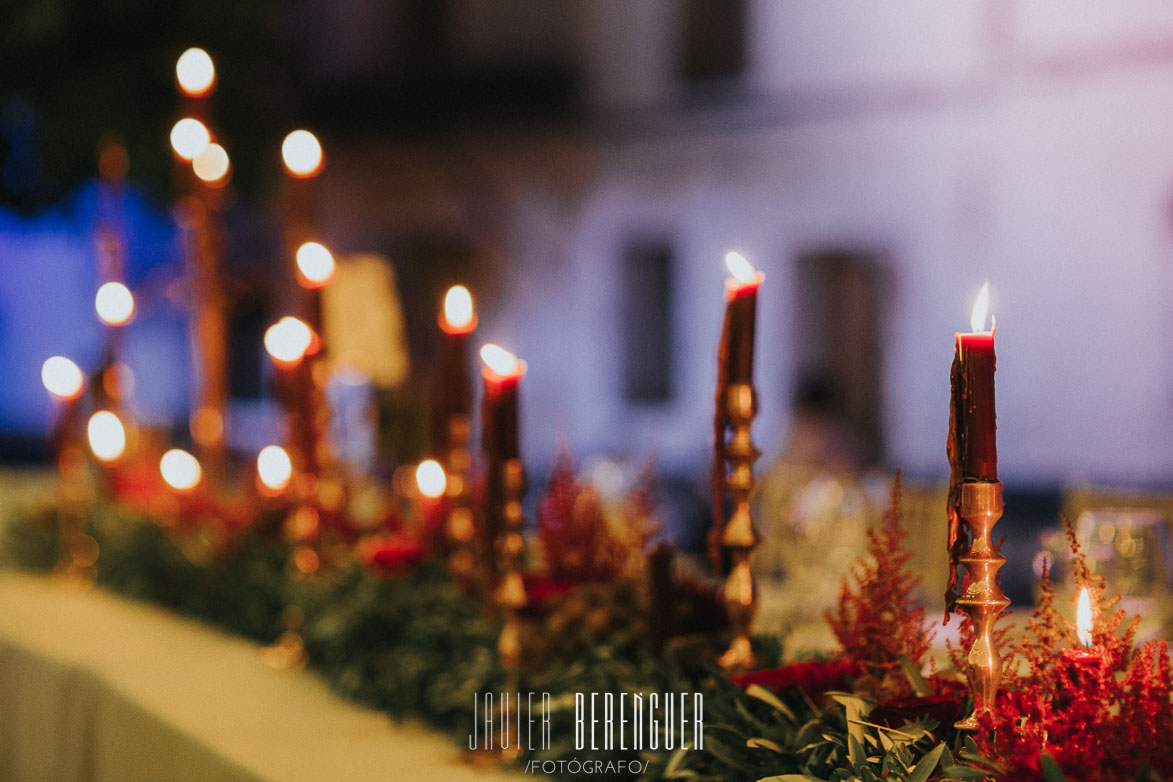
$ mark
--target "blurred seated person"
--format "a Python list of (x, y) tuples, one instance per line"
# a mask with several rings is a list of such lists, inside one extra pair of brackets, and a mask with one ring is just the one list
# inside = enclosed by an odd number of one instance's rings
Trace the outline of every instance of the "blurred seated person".
[[(878, 510), (865, 487), (861, 441), (845, 416), (838, 391), (828, 377), (812, 374), (801, 381), (794, 403), (793, 421), (783, 453), (762, 476), (754, 498), (756, 519), (763, 538), (754, 558), (754, 570), (763, 589), (758, 629), (765, 632), (776, 630), (779, 623), (788, 624), (820, 622), (823, 611), (836, 605), (841, 578), (849, 574), (851, 562), (866, 549), (865, 530)], [(885, 483), (880, 481), (882, 503)]]

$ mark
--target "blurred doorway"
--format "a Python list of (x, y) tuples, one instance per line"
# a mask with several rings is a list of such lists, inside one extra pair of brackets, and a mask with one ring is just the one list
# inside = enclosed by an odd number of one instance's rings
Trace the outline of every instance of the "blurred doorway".
[(878, 254), (838, 248), (826, 248), (803, 253), (797, 259), (798, 296), (797, 317), (797, 362), (800, 384), (814, 378), (831, 387), (839, 414), (856, 435), (860, 454), (865, 464), (880, 464), (885, 456), (882, 426), (883, 306), (890, 273)]

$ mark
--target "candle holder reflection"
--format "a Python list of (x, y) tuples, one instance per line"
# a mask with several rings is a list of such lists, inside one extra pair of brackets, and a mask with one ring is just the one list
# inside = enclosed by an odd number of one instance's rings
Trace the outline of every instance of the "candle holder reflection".
[(729, 468), (726, 484), (732, 503), (732, 511), (721, 532), (720, 543), (730, 557), (731, 567), (723, 589), (725, 608), (733, 634), (732, 644), (718, 661), (724, 670), (748, 670), (754, 667), (755, 661), (750, 634), (757, 606), (757, 589), (751, 569), (752, 553), (760, 541), (750, 514), (750, 496), (754, 488), (753, 465), (760, 455), (751, 438), (751, 425), (757, 413), (756, 391), (751, 383), (734, 383), (727, 386), (726, 404), (732, 432), (723, 452)]
[[(501, 465), (502, 504), (500, 511), (502, 529), (497, 541), (497, 552), (500, 562), (500, 579), (494, 593), (494, 602), (502, 612), (504, 623), (498, 642), (498, 654), (500, 662), (507, 675), (506, 692), (517, 692), (522, 655), (521, 630), (521, 614), (528, 602), (522, 571), (525, 552), (523, 499), (525, 488), (524, 468), (520, 458), (510, 458)], [(510, 724), (513, 720), (509, 704), (505, 701), (502, 705), (501, 724)], [(508, 757), (516, 757), (520, 751), (518, 744), (514, 743), (502, 753)]]
[(959, 514), (972, 532), (969, 550), (957, 560), (967, 567), (971, 581), (965, 592), (955, 603), (970, 616), (974, 639), (967, 656), (966, 674), (974, 699), (973, 714), (955, 724), (959, 730), (976, 730), (979, 726), (978, 717), (992, 709), (1002, 674), (1002, 662), (993, 638), (993, 628), (998, 616), (1010, 603), (999, 586), (997, 572), (1006, 560), (991, 541), (992, 529), (1003, 513), (1002, 485), (1000, 481), (971, 481), (960, 484)]

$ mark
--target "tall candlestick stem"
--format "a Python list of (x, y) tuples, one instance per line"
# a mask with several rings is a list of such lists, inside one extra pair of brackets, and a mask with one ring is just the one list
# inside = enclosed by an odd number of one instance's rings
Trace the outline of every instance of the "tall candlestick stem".
[(719, 660), (721, 667), (728, 671), (742, 671), (752, 669), (756, 661), (752, 650), (750, 634), (757, 607), (757, 589), (751, 569), (752, 553), (760, 541), (750, 514), (750, 497), (754, 487), (753, 464), (760, 455), (751, 438), (751, 425), (757, 413), (756, 391), (751, 383), (731, 383), (726, 390), (726, 408), (732, 431), (724, 450), (724, 456), (729, 468), (726, 484), (732, 503), (732, 511), (721, 532), (721, 544), (730, 555), (731, 567), (723, 591), (725, 608), (733, 634), (732, 644)]
[(973, 531), (969, 549), (958, 561), (966, 566), (970, 576), (969, 588), (956, 602), (970, 617), (974, 636), (973, 643), (967, 655), (967, 675), (974, 700), (973, 714), (955, 724), (959, 730), (976, 730), (979, 726), (978, 717), (992, 710), (1002, 674), (1002, 662), (993, 636), (994, 625), (999, 615), (1010, 603), (998, 585), (997, 572), (1005, 561), (991, 541), (992, 529), (1003, 513), (1002, 485), (1000, 481), (971, 481), (960, 484), (959, 513)]

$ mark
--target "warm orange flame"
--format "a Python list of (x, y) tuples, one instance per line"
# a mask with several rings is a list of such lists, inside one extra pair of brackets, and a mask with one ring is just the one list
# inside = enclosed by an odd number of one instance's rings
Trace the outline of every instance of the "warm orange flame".
[(276, 360), (287, 363), (292, 363), (301, 360), (309, 349), (313, 341), (313, 331), (306, 323), (292, 316), (285, 316), (267, 330), (263, 339), (266, 350)]
[(1088, 589), (1085, 587), (1081, 589), (1078, 601), (1077, 612), (1077, 636), (1081, 644), (1086, 647), (1092, 645), (1092, 613)]
[(420, 463), (416, 470), (416, 481), (418, 489), (423, 496), (430, 498), (438, 498), (444, 494), (447, 481), (445, 471), (438, 461), (431, 458)]
[(310, 241), (302, 244), (296, 251), (296, 263), (300, 273), (308, 287), (317, 288), (326, 286), (333, 278), (336, 268), (336, 264), (333, 256), (325, 246), (317, 242)]
[(986, 282), (979, 293), (971, 313), (971, 329), (973, 333), (977, 333), (985, 331), (985, 326), (989, 309), (989, 283)]
[(107, 410), (101, 410), (92, 415), (87, 426), (87, 436), (91, 450), (95, 457), (101, 461), (110, 462), (115, 461), (121, 457), (125, 451), (127, 439), (125, 429), (121, 421), (115, 413)]
[(219, 184), (225, 180), (230, 170), (230, 161), (226, 150), (220, 145), (216, 143), (210, 143), (201, 153), (192, 160), (193, 171), (199, 179), (209, 184)]
[(454, 285), (446, 292), (444, 303), (444, 321), (450, 327), (457, 330), (464, 330), (474, 322), (475, 314), (472, 297), (468, 289), (462, 285)]
[(107, 325), (120, 326), (128, 322), (134, 313), (135, 305), (133, 294), (125, 285), (119, 282), (107, 282), (100, 286), (95, 295), (95, 310), (100, 320)]
[(182, 159), (190, 162), (203, 153), (211, 142), (210, 134), (205, 125), (196, 119), (188, 117), (179, 120), (173, 127), (169, 137), (173, 151)]
[(201, 97), (209, 93), (214, 85), (215, 79), (215, 69), (212, 59), (206, 51), (200, 48), (193, 47), (186, 50), (178, 59), (176, 65), (176, 77), (182, 92), (191, 97)]
[(197, 459), (190, 453), (181, 449), (172, 449), (163, 454), (160, 461), (160, 472), (165, 482), (174, 489), (184, 491), (194, 488), (200, 481), (202, 477), (202, 469)]
[(257, 458), (257, 474), (262, 484), (267, 488), (274, 491), (279, 491), (285, 488), (291, 480), (293, 471), (291, 459), (285, 449), (277, 445), (268, 445), (260, 451)]
[(522, 371), (523, 365), (514, 354), (492, 343), (484, 345), (479, 353), (483, 361), (491, 371), (502, 377), (517, 375)]
[(282, 156), (284, 164), (289, 173), (300, 178), (312, 177), (321, 171), (323, 162), (323, 151), (318, 139), (310, 132), (306, 130), (295, 130), (287, 135), (282, 144)]
[(730, 274), (740, 283), (748, 283), (753, 281), (757, 272), (750, 262), (740, 253), (733, 251), (729, 251), (725, 257), (725, 263)]
[(43, 363), (41, 375), (44, 386), (53, 396), (66, 400), (71, 400), (77, 398), (85, 387), (85, 377), (79, 367), (70, 359), (60, 356), (53, 356)]

